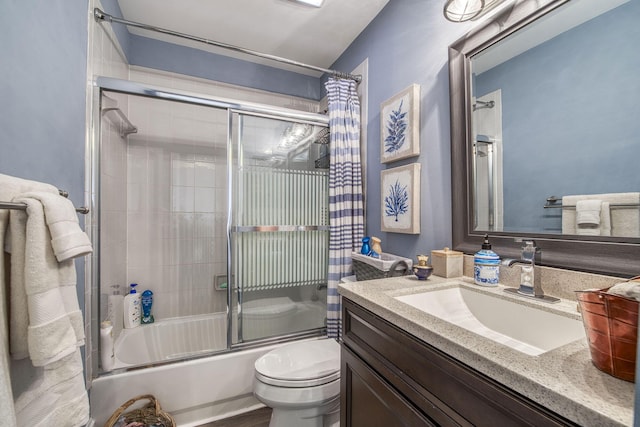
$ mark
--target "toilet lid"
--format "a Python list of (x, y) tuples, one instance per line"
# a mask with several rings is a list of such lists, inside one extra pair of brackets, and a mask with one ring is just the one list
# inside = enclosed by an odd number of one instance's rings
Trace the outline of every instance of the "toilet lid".
[(258, 359), (255, 363), (256, 377), (261, 381), (268, 384), (285, 387), (309, 387), (326, 383), (338, 379), (340, 375), (340, 345), (333, 339), (322, 339), (311, 341), (307, 341), (285, 345), (269, 352)]

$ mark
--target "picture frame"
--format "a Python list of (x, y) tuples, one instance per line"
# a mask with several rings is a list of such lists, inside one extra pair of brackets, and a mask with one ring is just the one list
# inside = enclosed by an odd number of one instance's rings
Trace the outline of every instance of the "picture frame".
[(384, 170), (381, 171), (381, 230), (384, 232), (389, 232), (409, 234), (420, 234), (420, 178), (421, 166), (418, 162), (403, 166)]
[(381, 163), (387, 163), (406, 158), (418, 156), (420, 152), (420, 85), (413, 84), (382, 103), (380, 109)]

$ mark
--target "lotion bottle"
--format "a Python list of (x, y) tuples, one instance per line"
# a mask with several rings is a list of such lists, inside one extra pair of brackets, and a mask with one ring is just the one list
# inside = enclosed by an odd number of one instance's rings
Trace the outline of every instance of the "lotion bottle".
[(135, 282), (130, 285), (130, 291), (128, 295), (124, 297), (124, 328), (128, 329), (138, 327), (141, 323), (141, 295), (137, 293), (135, 288), (137, 285)]
[(112, 324), (110, 320), (106, 320), (101, 322), (100, 329), (100, 345), (101, 365), (103, 370), (108, 371), (112, 370), (114, 368), (115, 360), (114, 351), (113, 328)]
[(108, 304), (107, 319), (110, 321), (113, 328), (113, 332), (114, 338), (118, 336), (123, 327), (123, 321), (124, 313), (123, 315), (124, 303), (124, 296), (120, 294), (120, 285), (112, 285), (111, 288), (113, 289), (112, 294), (108, 296)]
[(499, 279), (499, 271), (500, 259), (498, 255), (491, 250), (491, 245), (488, 239), (488, 235), (485, 234), (483, 243), (480, 251), (476, 252), (474, 256), (474, 283), (481, 286), (494, 287), (498, 285)]

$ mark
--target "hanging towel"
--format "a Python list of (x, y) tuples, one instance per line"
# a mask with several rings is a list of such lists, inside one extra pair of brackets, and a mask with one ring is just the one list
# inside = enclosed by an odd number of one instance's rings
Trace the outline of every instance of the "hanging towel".
[(39, 200), (44, 207), (45, 217), (47, 226), (51, 235), (51, 244), (55, 255), (58, 261), (62, 262), (73, 258), (86, 255), (92, 252), (91, 242), (85, 232), (80, 228), (77, 214), (75, 208), (70, 200), (60, 195), (43, 192), (29, 192), (21, 196)]
[(28, 325), (25, 331), (15, 330), (15, 325), (10, 326), (12, 334), (26, 336), (29, 358), (12, 361), (12, 372), (21, 375), (20, 389), (14, 389), (16, 419), (19, 426), (84, 426), (89, 420), (88, 396), (84, 384), (83, 368), (79, 346), (84, 345), (84, 325), (76, 294), (76, 275), (73, 258), (59, 262), (54, 253), (51, 233), (45, 219), (45, 208), (40, 200), (27, 196), (33, 193), (26, 193), (13, 198), (14, 202), (27, 204), (26, 211), (11, 211), (10, 217), (12, 270), (11, 281), (12, 290), (23, 288), (26, 295), (26, 307), (14, 307), (28, 312)]
[[(1, 425), (10, 427), (17, 426), (14, 404), (14, 394), (11, 387), (12, 374), (10, 360), (9, 324), (14, 323), (15, 317), (23, 317), (24, 330), (26, 331), (28, 317), (26, 311), (16, 313), (15, 309), (11, 310), (11, 321), (8, 317), (7, 303), (11, 303), (15, 297), (13, 292), (7, 293), (10, 285), (8, 280), (11, 272), (9, 253), (11, 249), (8, 236), (10, 215), (11, 212), (21, 212), (3, 209), (0, 213), (0, 247), (4, 249), (0, 261), (0, 413), (2, 417)], [(57, 188), (49, 184), (26, 180), (0, 173), (0, 201), (11, 201), (17, 195), (30, 191), (46, 192), (57, 195)], [(32, 367), (27, 359), (28, 366), (24, 369), (20, 369), (20, 373), (25, 377), (30, 377)], [(27, 352), (27, 347), (25, 338), (23, 353), (26, 358)], [(26, 296), (23, 292), (25, 304), (22, 306), (26, 306)], [(18, 383), (23, 378), (17, 378)], [(11, 301), (7, 298), (10, 293)]]
[(600, 215), (602, 200), (594, 199), (589, 200), (581, 200), (576, 203), (576, 223), (578, 227), (583, 226), (596, 226), (600, 225)]
[[(15, 261), (12, 265), (12, 287), (23, 287), (27, 297), (28, 326), (27, 331), (28, 352), (34, 366), (43, 366), (59, 359), (73, 352), (76, 347), (84, 345), (84, 325), (76, 294), (76, 278), (75, 267), (71, 259), (58, 262), (53, 251), (51, 234), (45, 222), (45, 213), (42, 203), (38, 200), (29, 196), (34, 193), (28, 193), (14, 198), (15, 202), (27, 204), (25, 225), (22, 211), (11, 217), (12, 241), (14, 246), (12, 256)], [(25, 226), (24, 232), (19, 234), (17, 227)], [(24, 331), (17, 330), (15, 335), (24, 336)], [(15, 330), (12, 324), (11, 332)]]
[[(89, 401), (85, 386), (82, 361), (80, 351), (76, 349), (73, 353), (44, 367), (34, 369), (32, 375), (33, 380), (28, 388), (20, 393), (15, 402), (15, 408), (18, 426), (40, 427), (63, 426), (75, 427), (85, 426), (89, 421)], [(28, 360), (14, 361), (14, 369), (28, 368), (20, 365), (30, 364)]]
[[(581, 218), (582, 223), (576, 225), (576, 234), (579, 235), (602, 236), (611, 236), (611, 220), (609, 202), (596, 201), (600, 202), (598, 211), (593, 211), (587, 208), (588, 213), (581, 211), (583, 202), (579, 201), (576, 206), (576, 222), (578, 222), (578, 218)], [(592, 218), (597, 215), (597, 224), (595, 224), (596, 219)], [(587, 205), (589, 205), (591, 201), (587, 201)]]

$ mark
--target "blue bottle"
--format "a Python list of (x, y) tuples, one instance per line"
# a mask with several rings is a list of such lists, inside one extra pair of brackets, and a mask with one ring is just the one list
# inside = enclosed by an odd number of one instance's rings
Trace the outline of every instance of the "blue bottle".
[(153, 300), (153, 292), (149, 290), (145, 290), (142, 294), (141, 299), (142, 313), (141, 324), (149, 324), (154, 322), (154, 318), (151, 312)]
[(361, 249), (360, 253), (363, 255), (369, 256), (370, 252), (371, 254), (370, 237), (364, 237), (362, 240), (363, 243)]
[(499, 271), (500, 259), (498, 255), (491, 250), (491, 245), (488, 239), (488, 235), (485, 235), (481, 250), (475, 253), (474, 258), (474, 283), (483, 286), (494, 287), (498, 285), (499, 279)]

